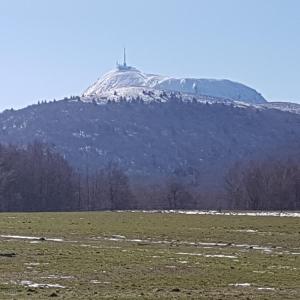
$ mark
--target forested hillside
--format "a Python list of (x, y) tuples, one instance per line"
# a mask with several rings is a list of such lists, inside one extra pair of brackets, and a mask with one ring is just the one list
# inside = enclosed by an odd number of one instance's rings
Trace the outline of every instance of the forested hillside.
[[(243, 106), (238, 106), (233, 103), (213, 103), (185, 102), (175, 96), (165, 103), (156, 102), (144, 103), (140, 98), (133, 101), (110, 102), (101, 105), (82, 102), (78, 96), (60, 101), (33, 105), (18, 111), (8, 110), (0, 114), (0, 138), (2, 144), (13, 144), (17, 146), (2, 147), (1, 158), (2, 210), (45, 210), (83, 209), (174, 208), (204, 208), (233, 207), (258, 209), (271, 207), (276, 208), (286, 207), (295, 208), (298, 204), (298, 178), (285, 187), (293, 194), (286, 205), (272, 201), (267, 203), (262, 197), (275, 199), (277, 196), (259, 187), (267, 173), (281, 174), (280, 168), (263, 168), (259, 169), (259, 164), (271, 165), (279, 160), (284, 163), (291, 159), (296, 166), (299, 159), (300, 129), (300, 115), (277, 110)], [(256, 171), (246, 166), (251, 161), (258, 165)], [(256, 173), (255, 178), (245, 176), (245, 170)], [(291, 171), (284, 171), (284, 174), (298, 174), (294, 166)], [(268, 182), (269, 186), (275, 186), (279, 178)], [(242, 169), (235, 167), (237, 163), (245, 165)], [(256, 195), (249, 195), (250, 183), (252, 194), (256, 191)], [(230, 194), (230, 199), (226, 199), (226, 194)]]

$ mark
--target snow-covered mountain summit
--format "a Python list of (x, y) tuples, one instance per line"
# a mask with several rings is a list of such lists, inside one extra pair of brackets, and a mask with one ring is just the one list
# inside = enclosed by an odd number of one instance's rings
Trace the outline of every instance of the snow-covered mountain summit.
[(235, 101), (239, 101), (252, 104), (258, 104), (265, 103), (266, 101), (263, 96), (253, 89), (243, 84), (227, 80), (205, 79), (181, 78), (175, 78), (145, 73), (133, 67), (125, 65), (117, 65), (117, 68), (105, 74), (93, 84), (83, 93), (83, 97), (90, 98), (90, 97), (103, 98), (113, 94), (122, 94), (125, 87), (126, 91), (126, 96), (130, 95), (132, 97), (139, 96), (142, 89), (158, 91), (173, 92), (179, 92), (185, 94), (192, 95), (198, 98), (200, 96), (206, 96), (229, 99)]

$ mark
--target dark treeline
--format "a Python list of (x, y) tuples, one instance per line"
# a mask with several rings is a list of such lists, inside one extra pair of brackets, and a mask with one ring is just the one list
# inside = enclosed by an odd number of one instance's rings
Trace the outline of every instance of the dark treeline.
[(116, 165), (112, 163), (92, 175), (87, 172), (84, 175), (75, 171), (63, 157), (44, 144), (36, 142), (29, 145), (25, 148), (20, 148), (12, 145), (8, 146), (0, 145), (0, 211), (57, 211), (80, 210), (120, 209), (135, 208), (134, 197), (130, 190), (129, 182), (128, 178), (122, 170)]
[(228, 202), (231, 208), (235, 209), (268, 210), (300, 210), (300, 164), (291, 160), (282, 159), (282, 160), (253, 161), (242, 164), (237, 164), (230, 169), (225, 179), (225, 183)]
[(88, 169), (84, 172), (75, 171), (63, 157), (44, 144), (36, 142), (24, 148), (13, 146), (0, 146), (0, 211), (59, 211), (82, 210), (115, 210), (138, 209), (234, 209), (267, 210), (289, 210), (300, 209), (300, 164), (292, 161), (274, 160), (244, 164), (237, 164), (229, 170), (224, 182), (224, 191), (216, 192), (204, 190), (195, 178), (189, 178), (178, 169), (173, 175), (155, 182), (130, 182), (128, 177), (122, 169), (115, 163), (111, 163), (91, 173)]
[(1, 211), (32, 211), (55, 210), (70, 210), (76, 208), (76, 190), (73, 181), (74, 172), (67, 162), (59, 155), (43, 144), (37, 143), (26, 146), (26, 149), (17, 148), (16, 146), (0, 146), (0, 207)]

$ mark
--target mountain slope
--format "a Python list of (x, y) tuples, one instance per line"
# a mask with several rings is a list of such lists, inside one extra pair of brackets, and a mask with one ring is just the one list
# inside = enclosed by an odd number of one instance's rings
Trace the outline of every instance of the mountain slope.
[(179, 92), (196, 96), (202, 95), (229, 99), (254, 104), (265, 103), (266, 101), (257, 91), (242, 84), (228, 80), (200, 79), (184, 78), (180, 79), (144, 73), (133, 67), (126, 67), (124, 68), (118, 68), (105, 74), (86, 90), (82, 95), (86, 97), (102, 97), (108, 92), (117, 92), (121, 88), (137, 88), (135, 87), (154, 89), (154, 90)]
[(165, 103), (155, 102), (114, 102), (101, 105), (81, 101), (77, 98), (45, 104), (35, 105), (16, 111), (6, 111), (0, 114), (0, 141), (7, 143), (25, 144), (36, 139), (52, 144), (74, 165), (84, 170), (88, 169), (96, 169), (112, 161), (118, 162), (132, 178), (157, 180), (163, 176), (169, 176), (175, 172), (183, 174), (185, 178), (191, 177), (196, 181), (207, 187), (220, 186), (224, 175), (230, 165), (236, 161), (261, 157), (267, 157), (277, 152), (284, 153), (288, 158), (298, 154), (300, 147), (300, 116), (278, 110), (260, 109), (250, 106), (236, 106), (232, 104), (215, 103), (209, 104), (194, 102), (185, 102), (169, 97)]
[(226, 80), (193, 79), (189, 78), (179, 79), (143, 73), (135, 68), (127, 66), (125, 62), (116, 69), (106, 74), (85, 91), (82, 97), (74, 97), (55, 102), (33, 105), (17, 111), (8, 110), (0, 114), (0, 139), (2, 143), (14, 143), (24, 145), (35, 140), (39, 140), (55, 146), (73, 165), (85, 171), (96, 170), (113, 161), (118, 163), (132, 179), (158, 181), (163, 177), (180, 176), (182, 180), (188, 180), (207, 188), (218, 188), (222, 186), (224, 175), (233, 163), (243, 160), (248, 160), (279, 155), (290, 157), (299, 156), (300, 142), (300, 118), (298, 106), (293, 104), (269, 103), (256, 91), (242, 84)]

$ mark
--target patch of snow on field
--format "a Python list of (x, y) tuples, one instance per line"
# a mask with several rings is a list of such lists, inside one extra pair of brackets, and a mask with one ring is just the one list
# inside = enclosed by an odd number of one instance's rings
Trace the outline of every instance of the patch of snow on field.
[(126, 237), (122, 235), (113, 235), (112, 238), (121, 239), (126, 239)]
[[(150, 238), (143, 239), (133, 238), (127, 238), (124, 236), (113, 235), (110, 237), (104, 236), (90, 237), (90, 239), (95, 241), (102, 240), (120, 243), (120, 242), (127, 243), (136, 243), (145, 245), (154, 244), (177, 245), (182, 245), (193, 246), (205, 249), (218, 248), (223, 248), (227, 247), (232, 248), (239, 248), (239, 252), (256, 251), (260, 251), (265, 254), (272, 255), (270, 254), (287, 255), (299, 255), (299, 252), (291, 251), (285, 250), (287, 251), (277, 251), (283, 247), (275, 246), (264, 246), (252, 244), (239, 244), (231, 243), (209, 242), (193, 242), (189, 241), (169, 240), (154, 240)], [(80, 244), (84, 247), (99, 248), (103, 248), (103, 246), (99, 247), (99, 246), (90, 245), (86, 244)], [(121, 248), (119, 247), (108, 247), (111, 248)]]
[(152, 213), (165, 213), (167, 214), (172, 213), (176, 214), (199, 215), (210, 215), (231, 216), (266, 216), (275, 217), (273, 216), (280, 217), (300, 217), (300, 212), (298, 211), (292, 212), (294, 211), (239, 211), (217, 211), (213, 210), (205, 211), (193, 210), (189, 211), (181, 210), (144, 210), (140, 211), (136, 210), (138, 211), (129, 211), (133, 213), (135, 212)]
[(25, 263), (26, 266), (39, 266), (40, 264), (41, 263), (36, 263), (30, 262), (32, 263)]
[(262, 250), (263, 252), (267, 252), (268, 253), (273, 252), (271, 251), (273, 250), (268, 247), (255, 246), (251, 247), (254, 249), (252, 250)]
[[(252, 285), (249, 283), (236, 283), (234, 284), (229, 284), (229, 286), (240, 287), (249, 287)], [(275, 289), (276, 288), (266, 287), (257, 287), (257, 290), (266, 291), (274, 291)]]
[(24, 280), (23, 280), (19, 283), (23, 286), (34, 288), (65, 288), (65, 287), (59, 284), (53, 284), (37, 283), (33, 283), (32, 281)]
[(300, 212), (286, 212), (266, 211), (226, 211), (222, 212), (216, 211), (173, 211), (173, 212), (181, 214), (192, 214), (213, 215), (238, 216), (268, 216), (287, 217), (300, 217)]
[(233, 230), (236, 232), (251, 233), (256, 233), (257, 231), (258, 230), (247, 229), (244, 229), (240, 230)]
[(265, 271), (260, 271), (254, 270), (253, 273), (263, 274), (267, 272)]
[(218, 254), (214, 255), (198, 253), (190, 253), (180, 252), (175, 254), (179, 255), (183, 255), (198, 256), (202, 256), (208, 258), (224, 258), (237, 259), (237, 257), (232, 255), (226, 255)]
[(249, 287), (252, 285), (249, 283), (236, 283), (234, 284), (229, 284), (229, 286), (242, 287)]
[(101, 237), (101, 236), (90, 238), (96, 240), (100, 239), (109, 241), (118, 242), (131, 242), (135, 243), (156, 244), (176, 244), (200, 247), (204, 249), (218, 247), (216, 248), (233, 247), (240, 248), (240, 251), (247, 251), (251, 250), (262, 251), (262, 253), (269, 254), (275, 253), (278, 254), (299, 255), (299, 252), (289, 252), (291, 251), (278, 252), (278, 249), (281, 249), (281, 247), (272, 247), (256, 245), (228, 243), (200, 242), (181, 241), (175, 240), (153, 240), (150, 238), (145, 239), (127, 238), (123, 236), (119, 239), (115, 234), (111, 237)]
[(106, 281), (102, 282), (97, 280), (91, 280), (90, 283), (97, 284), (109, 284), (112, 282), (104, 282)]
[(1, 238), (18, 239), (30, 240), (37, 241), (45, 240), (46, 241), (62, 242), (65, 240), (58, 238), (45, 238), (41, 237), (27, 236), (11, 235), (0, 235)]
[(40, 238), (38, 237), (26, 236), (10, 235), (0, 235), (1, 238), (5, 238), (18, 239), (22, 239), (35, 240), (39, 240)]
[(217, 258), (224, 258), (237, 259), (237, 258), (236, 256), (228, 255), (224, 255), (221, 254), (217, 255), (204, 255), (205, 257), (210, 258), (210, 257)]

